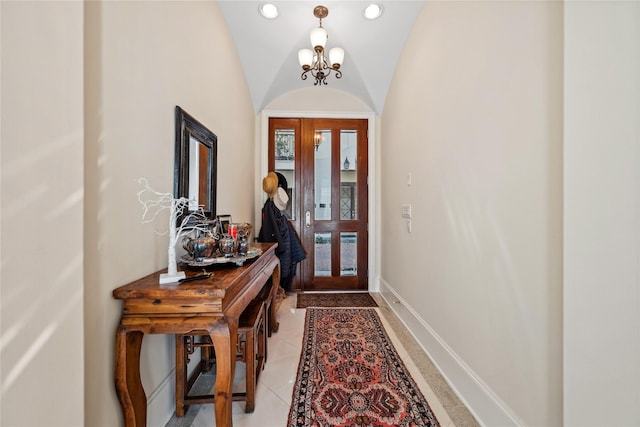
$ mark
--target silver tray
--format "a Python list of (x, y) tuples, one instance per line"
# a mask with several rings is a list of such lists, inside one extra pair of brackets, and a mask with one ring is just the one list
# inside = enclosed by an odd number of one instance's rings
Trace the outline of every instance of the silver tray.
[(239, 256), (241, 255), (236, 255), (228, 257), (224, 256), (209, 258), (203, 258), (200, 260), (195, 260), (189, 255), (183, 255), (181, 258), (181, 263), (191, 267), (201, 268), (217, 264), (234, 264), (241, 266), (247, 261), (258, 257), (263, 253), (259, 248), (250, 247), (247, 255)]

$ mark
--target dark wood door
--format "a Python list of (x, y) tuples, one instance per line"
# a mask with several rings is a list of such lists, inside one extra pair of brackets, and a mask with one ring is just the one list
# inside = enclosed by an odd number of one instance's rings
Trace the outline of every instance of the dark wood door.
[(292, 288), (303, 290), (366, 290), (368, 286), (368, 196), (367, 192), (368, 162), (367, 119), (285, 119), (271, 118), (270, 122), (269, 169), (282, 173), (287, 179), (290, 189), (290, 205), (286, 211), (307, 252), (307, 258), (301, 265)]

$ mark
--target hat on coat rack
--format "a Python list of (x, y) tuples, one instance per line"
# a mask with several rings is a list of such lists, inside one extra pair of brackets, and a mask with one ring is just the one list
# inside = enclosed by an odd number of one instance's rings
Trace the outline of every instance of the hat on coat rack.
[(273, 198), (273, 201), (276, 207), (281, 211), (287, 210), (286, 209), (289, 199), (289, 197), (287, 193), (284, 189), (283, 187), (278, 187), (276, 193)]
[(268, 198), (273, 198), (277, 192), (278, 186), (278, 177), (275, 172), (269, 172), (263, 179), (262, 184), (264, 192), (270, 197)]
[(283, 174), (279, 173), (280, 172), (275, 172), (278, 178), (278, 186), (283, 188), (285, 192), (289, 193), (288, 192), (288, 184), (286, 179)]

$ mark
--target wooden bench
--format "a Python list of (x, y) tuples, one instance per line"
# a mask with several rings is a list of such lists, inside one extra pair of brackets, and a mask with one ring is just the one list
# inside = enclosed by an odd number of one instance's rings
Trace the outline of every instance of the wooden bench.
[[(210, 337), (206, 331), (195, 331), (188, 334), (176, 334), (176, 417), (184, 416), (189, 405), (195, 404), (214, 403), (214, 394), (196, 395), (190, 395), (195, 382), (202, 373), (210, 371), (215, 363), (215, 352)], [(246, 401), (245, 412), (250, 413), (255, 409), (255, 395), (257, 380), (266, 360), (267, 336), (267, 313), (265, 301), (257, 297), (244, 310), (239, 320), (236, 359), (245, 363), (246, 371), (245, 392), (234, 392), (232, 397), (234, 401)], [(187, 373), (189, 357), (198, 347), (201, 351), (201, 359), (190, 375)]]

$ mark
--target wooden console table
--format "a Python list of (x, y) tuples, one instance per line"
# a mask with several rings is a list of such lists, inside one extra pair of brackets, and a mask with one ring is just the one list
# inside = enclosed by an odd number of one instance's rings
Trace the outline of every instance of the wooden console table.
[[(210, 278), (181, 284), (159, 286), (159, 276), (163, 271), (157, 272), (113, 290), (113, 298), (123, 300), (121, 320), (116, 332), (115, 355), (115, 384), (126, 426), (146, 427), (147, 402), (140, 376), (140, 351), (144, 334), (186, 334), (198, 330), (209, 331), (216, 352), (215, 419), (218, 427), (232, 426), (232, 386), (235, 369), (236, 346), (238, 322), (240, 315), (252, 299), (256, 297), (268, 279), (272, 277), (275, 287), (279, 286), (280, 276), (280, 264), (275, 252), (276, 243), (253, 243), (263, 252), (258, 258), (247, 262), (242, 266), (215, 270)], [(271, 323), (270, 328), (276, 331), (275, 312), (276, 304), (272, 303)], [(187, 276), (199, 274), (195, 271)]]

